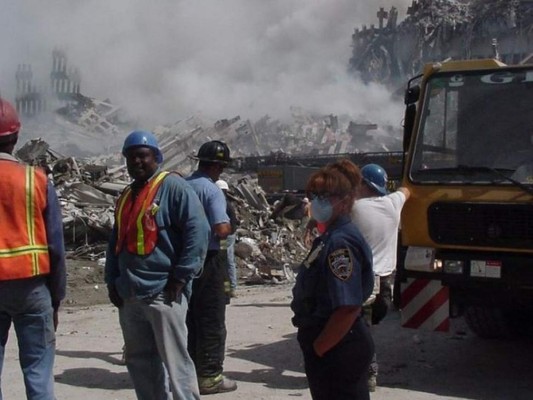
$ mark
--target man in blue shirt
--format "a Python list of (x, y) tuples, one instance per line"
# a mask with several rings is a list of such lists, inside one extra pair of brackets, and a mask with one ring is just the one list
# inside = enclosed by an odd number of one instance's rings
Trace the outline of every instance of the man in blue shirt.
[(152, 133), (144, 131), (134, 131), (126, 138), (123, 148), (123, 154), (126, 158), (128, 171), (133, 180), (118, 199), (115, 214), (115, 224), (106, 257), (105, 277), (111, 302), (119, 308), (119, 317), (125, 343), (125, 360), (139, 400), (166, 399), (200, 399), (194, 364), (187, 351), (187, 334), (186, 317), (192, 280), (200, 271), (205, 257), (210, 230), (203, 208), (191, 187), (179, 176), (160, 170), (159, 165), (162, 161), (162, 155), (157, 142)]
[(223, 368), (226, 334), (225, 317), (226, 297), (224, 287), (226, 273), (225, 259), (220, 250), (220, 240), (226, 238), (231, 232), (230, 220), (226, 212), (226, 200), (222, 191), (215, 183), (219, 178), (224, 168), (231, 161), (229, 149), (225, 143), (215, 140), (203, 144), (200, 148), (196, 157), (199, 161), (198, 168), (187, 180), (199, 197), (209, 221), (212, 230), (207, 255), (202, 273), (193, 283), (193, 289), (187, 322), (189, 330), (189, 351), (195, 363), (201, 394), (210, 394), (233, 391), (237, 388), (236, 383), (223, 375)]

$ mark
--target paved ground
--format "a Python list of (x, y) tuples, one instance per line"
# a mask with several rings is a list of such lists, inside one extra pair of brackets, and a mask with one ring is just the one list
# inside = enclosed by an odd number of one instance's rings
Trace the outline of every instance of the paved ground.
[[(530, 365), (533, 357), (533, 344), (531, 340), (513, 341), (483, 341), (473, 336), (459, 322), (451, 334), (437, 334), (408, 330), (399, 327), (399, 315), (394, 312), (374, 332), (381, 364), (380, 386), (372, 396), (373, 400), (465, 399), (484, 400), (528, 400), (533, 398), (533, 369)], [(228, 332), (226, 374), (239, 382), (238, 392), (209, 396), (214, 399), (259, 399), (272, 400), (294, 398), (310, 400), (294, 329), (290, 323), (290, 285), (239, 288), (239, 296), (228, 308)], [(107, 305), (93, 305), (85, 307), (78, 306), (62, 309), (57, 339), (58, 345), (55, 373), (57, 398), (71, 400), (104, 399), (131, 400), (135, 398), (126, 368), (118, 363), (122, 341), (115, 308)], [(2, 382), (5, 400), (17, 400), (25, 398), (17, 358), (15, 337), (12, 333), (9, 342)]]

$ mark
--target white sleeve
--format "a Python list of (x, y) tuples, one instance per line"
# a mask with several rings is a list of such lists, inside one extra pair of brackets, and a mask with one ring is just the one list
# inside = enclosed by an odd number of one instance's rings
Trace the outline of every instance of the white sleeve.
[(396, 191), (388, 195), (389, 198), (395, 210), (400, 211), (403, 207), (406, 201), (406, 197), (404, 193), (400, 191)]

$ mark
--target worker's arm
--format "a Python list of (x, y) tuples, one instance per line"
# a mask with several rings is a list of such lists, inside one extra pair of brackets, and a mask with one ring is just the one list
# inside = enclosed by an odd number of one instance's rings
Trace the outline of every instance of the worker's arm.
[(44, 212), (44, 217), (45, 221), (50, 265), (50, 273), (48, 276), (48, 283), (52, 299), (52, 304), (55, 310), (59, 309), (60, 302), (64, 299), (66, 291), (66, 275), (65, 254), (62, 218), (60, 206), (55, 189), (51, 183), (47, 183), (47, 206)]
[(107, 248), (106, 255), (106, 259), (104, 271), (104, 278), (107, 285), (108, 293), (108, 297), (112, 304), (119, 308), (123, 305), (123, 300), (118, 293), (116, 288), (115, 283), (116, 278), (120, 275), (118, 263), (118, 257), (115, 253), (115, 249), (116, 245), (117, 237), (116, 220), (113, 228)]
[(231, 228), (230, 219), (227, 213), (227, 205), (226, 198), (222, 190), (215, 186), (214, 190), (211, 192), (208, 203), (207, 212), (210, 224), (214, 234), (220, 239), (224, 239), (231, 234)]
[(216, 236), (220, 238), (220, 239), (224, 239), (229, 235), (231, 234), (231, 224), (229, 223), (222, 223), (214, 225), (213, 230), (215, 232)]
[(313, 242), (316, 237), (316, 236), (313, 232), (317, 225), (316, 221), (312, 217), (308, 222), (305, 229), (303, 240), (305, 246), (309, 248), (311, 248)]
[(107, 245), (106, 258), (104, 272), (104, 279), (107, 285), (114, 285), (115, 280), (120, 274), (118, 264), (118, 257), (115, 253), (115, 249), (117, 240), (117, 233), (116, 220), (113, 228)]
[(361, 312), (361, 306), (342, 306), (335, 309), (335, 310), (328, 320), (323, 330), (315, 340), (313, 346), (316, 354), (321, 357), (339, 343), (349, 331)]
[(402, 192), (405, 196), (406, 200), (408, 200), (410, 196), (410, 190), (408, 188), (404, 187), (399, 187), (397, 190), (397, 191)]

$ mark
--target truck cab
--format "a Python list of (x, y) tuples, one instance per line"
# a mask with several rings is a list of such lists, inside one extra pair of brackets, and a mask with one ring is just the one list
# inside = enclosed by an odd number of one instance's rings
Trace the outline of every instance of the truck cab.
[(449, 329), (449, 317), (464, 315), (470, 328), (481, 337), (501, 337), (529, 324), (533, 316), (533, 65), (507, 66), (496, 59), (439, 62), (426, 65), (422, 74), (409, 81), (405, 97), (406, 109), (404, 131), (405, 160), (401, 184), (410, 190), (411, 195), (402, 212), (401, 243), (408, 248), (404, 264), (400, 269), (402, 322), (409, 327), (442, 330)]

